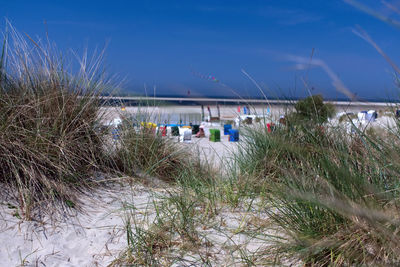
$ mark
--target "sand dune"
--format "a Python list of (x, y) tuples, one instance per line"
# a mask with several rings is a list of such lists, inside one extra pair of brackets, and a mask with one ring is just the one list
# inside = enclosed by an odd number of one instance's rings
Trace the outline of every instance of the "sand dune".
[[(138, 186), (132, 190), (128, 188), (113, 188), (113, 190), (102, 190), (95, 193), (91, 196), (84, 197), (85, 207), (85, 214), (79, 213), (65, 221), (48, 222), (23, 221), (13, 216), (14, 210), (5, 206), (1, 206), (0, 235), (0, 241), (2, 245), (0, 251), (1, 266), (15, 266), (19, 265), (34, 266), (106, 266), (113, 261), (126, 246), (126, 238), (124, 230), (123, 216), (121, 216), (121, 208), (125, 200), (133, 201), (137, 206), (144, 205), (151, 199), (150, 194), (142, 187)], [(133, 196), (132, 192), (136, 192)]]

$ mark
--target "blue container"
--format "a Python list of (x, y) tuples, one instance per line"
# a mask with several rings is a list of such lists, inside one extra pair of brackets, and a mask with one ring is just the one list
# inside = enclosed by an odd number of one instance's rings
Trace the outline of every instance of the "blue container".
[(224, 135), (229, 135), (229, 130), (232, 129), (232, 125), (228, 124), (225, 124), (224, 127)]
[(114, 140), (119, 140), (120, 138), (120, 132), (118, 128), (114, 128), (113, 130), (112, 128), (112, 136)]
[(235, 142), (239, 141), (239, 131), (236, 129), (230, 129), (229, 132), (229, 141), (231, 142)]

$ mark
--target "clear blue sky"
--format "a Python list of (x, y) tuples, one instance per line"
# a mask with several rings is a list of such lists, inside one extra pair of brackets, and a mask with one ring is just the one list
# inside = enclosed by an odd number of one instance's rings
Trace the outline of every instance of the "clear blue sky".
[[(350, 90), (361, 97), (390, 97), (398, 94), (393, 81), (393, 71), (389, 64), (365, 41), (351, 32), (355, 25), (360, 25), (393, 60), (400, 63), (400, 30), (379, 20), (340, 0), (310, 0), (298, 1), (274, 0), (210, 1), (206, 0), (110, 1), (0, 0), (0, 15), (12, 22), (18, 30), (33, 36), (43, 36), (46, 29), (42, 21), (46, 21), (50, 37), (62, 50), (69, 49), (80, 52), (86, 45), (91, 49), (109, 42), (106, 61), (109, 72), (125, 79), (124, 90), (143, 93), (145, 84), (151, 94), (155, 85), (158, 94), (186, 94), (189, 89), (192, 95), (232, 95), (231, 88), (243, 96), (262, 96), (257, 88), (241, 71), (243, 69), (255, 79), (268, 95), (279, 95), (294, 96), (307, 94), (302, 79), (317, 93), (323, 93), (326, 97), (341, 98), (345, 96), (335, 90), (328, 75), (317, 66), (307, 70), (295, 70), (296, 62), (289, 60), (289, 56), (309, 57), (315, 47), (314, 58), (322, 60), (333, 70)], [(376, 0), (363, 1), (385, 16), (395, 19), (400, 17), (393, 9)], [(214, 75), (220, 82), (214, 82), (200, 76)], [(395, 6), (400, 8), (400, 1), (386, 0)]]

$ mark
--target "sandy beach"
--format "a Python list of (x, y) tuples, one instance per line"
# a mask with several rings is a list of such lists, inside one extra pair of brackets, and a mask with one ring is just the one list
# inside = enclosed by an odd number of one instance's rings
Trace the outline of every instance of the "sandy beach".
[[(89, 195), (82, 196), (85, 204), (83, 213), (76, 212), (74, 216), (55, 221), (23, 221), (15, 215), (16, 209), (6, 204), (1, 205), (0, 234), (0, 241), (3, 245), (0, 249), (1, 266), (107, 266), (115, 261), (124, 250), (127, 244), (126, 233), (124, 227), (125, 215), (123, 208), (127, 203), (135, 207), (137, 218), (149, 220), (156, 209), (151, 203), (155, 200), (154, 196), (165, 190), (175, 190), (165, 184), (158, 188), (148, 187), (137, 182), (132, 186), (114, 186), (107, 190), (102, 189)], [(244, 221), (259, 220), (265, 215), (258, 213), (248, 213), (241, 209), (234, 211), (224, 209), (215, 219), (223, 221), (224, 229), (219, 232), (214, 228), (198, 229), (207, 234), (207, 238), (214, 243), (214, 255), (222, 258), (215, 258), (213, 262), (222, 266), (227, 262), (234, 263), (237, 255), (231, 259), (223, 247), (235, 245), (247, 251), (258, 251), (264, 248), (266, 244), (247, 236), (235, 233), (236, 229), (241, 228)], [(216, 168), (221, 169), (228, 164), (239, 143), (235, 142), (229, 142), (227, 135), (223, 135), (223, 127), (218, 125), (205, 124), (207, 138), (192, 138), (191, 142), (180, 142), (182, 147), (199, 155), (203, 161), (207, 161)], [(201, 113), (200, 106), (173, 106), (171, 107), (149, 107), (145, 109), (148, 113), (177, 114)], [(107, 108), (105, 121), (110, 120), (138, 112), (138, 107), (127, 107), (123, 112), (120, 108)], [(222, 120), (232, 120), (238, 115), (236, 106), (223, 106), (220, 111)], [(210, 127), (222, 130), (221, 142), (210, 142), (208, 136)], [(383, 116), (373, 123), (375, 127), (383, 128), (392, 120), (388, 117)], [(285, 111), (285, 107), (278, 106), (272, 108), (271, 115), (278, 117)], [(264, 107), (256, 107), (253, 112), (261, 113), (265, 112)], [(366, 107), (354, 106), (350, 109), (355, 112)], [(178, 142), (179, 137), (171, 137), (174, 142)], [(336, 118), (333, 122), (338, 123)]]

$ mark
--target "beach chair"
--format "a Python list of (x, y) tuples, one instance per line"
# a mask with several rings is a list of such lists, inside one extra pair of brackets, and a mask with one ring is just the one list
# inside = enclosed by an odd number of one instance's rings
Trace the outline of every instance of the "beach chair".
[(179, 136), (179, 127), (177, 126), (172, 126), (171, 129), (171, 135), (174, 136)]
[(197, 138), (204, 138), (205, 136), (205, 134), (204, 127), (201, 127), (200, 125), (198, 133), (194, 136)]
[(191, 129), (188, 129), (184, 132), (183, 137), (183, 141), (185, 142), (189, 142), (191, 141), (192, 133)]
[(229, 132), (229, 142), (238, 142), (239, 140), (239, 131), (236, 129), (230, 129)]
[(374, 110), (369, 110), (366, 115), (366, 120), (369, 122), (374, 122), (377, 118), (377, 112)]
[(213, 142), (220, 142), (220, 130), (218, 129), (210, 129), (210, 135), (209, 140)]
[(275, 127), (275, 124), (273, 123), (267, 123), (267, 129), (268, 133), (269, 133), (273, 131), (274, 131)]
[(192, 125), (192, 134), (196, 135), (199, 131), (200, 130), (200, 126), (198, 125)]
[(230, 124), (225, 124), (224, 127), (224, 135), (229, 135), (229, 130), (232, 129), (232, 125)]
[(159, 131), (160, 131), (162, 136), (167, 136), (167, 126), (161, 126), (159, 127)]
[(252, 124), (253, 124), (253, 118), (251, 117), (246, 117), (246, 120), (245, 118), (244, 123), (249, 125)]
[(112, 134), (113, 140), (119, 140), (120, 138), (120, 132), (119, 128), (113, 128), (112, 130)]
[(364, 122), (366, 120), (367, 114), (369, 112), (365, 111), (360, 111), (362, 112), (358, 112), (357, 116), (359, 121), (362, 122)]

